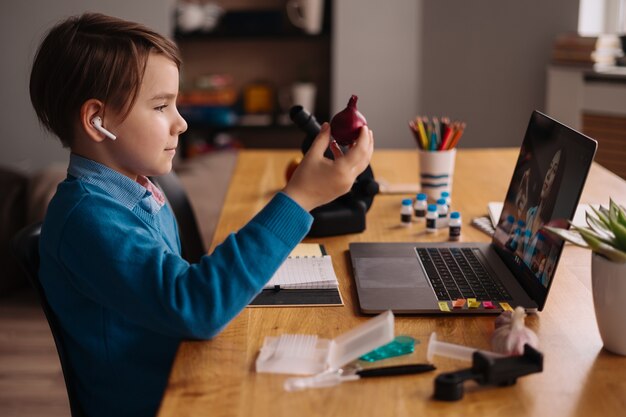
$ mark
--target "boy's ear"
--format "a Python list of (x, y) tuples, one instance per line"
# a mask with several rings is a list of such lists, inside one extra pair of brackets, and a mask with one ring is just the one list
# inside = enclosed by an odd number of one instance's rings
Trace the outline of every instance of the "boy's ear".
[(92, 119), (97, 116), (102, 116), (104, 106), (102, 102), (96, 99), (89, 99), (81, 106), (80, 113), (80, 121), (79, 119), (80, 128), (86, 133), (89, 138), (95, 142), (102, 142), (106, 140), (106, 136), (95, 128), (92, 124)]

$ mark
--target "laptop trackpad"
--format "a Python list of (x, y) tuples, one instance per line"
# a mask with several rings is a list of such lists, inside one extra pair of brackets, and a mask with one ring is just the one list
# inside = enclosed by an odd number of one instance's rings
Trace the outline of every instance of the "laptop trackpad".
[(361, 288), (373, 289), (398, 288), (412, 288), (429, 287), (420, 267), (418, 258), (404, 257), (391, 258), (385, 257), (378, 258), (357, 258), (355, 267)]

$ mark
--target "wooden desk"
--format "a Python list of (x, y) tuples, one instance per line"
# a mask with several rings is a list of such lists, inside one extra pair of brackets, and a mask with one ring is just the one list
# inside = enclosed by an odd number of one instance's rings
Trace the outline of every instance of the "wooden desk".
[[(254, 363), (264, 336), (288, 333), (306, 333), (331, 339), (368, 319), (357, 312), (356, 296), (347, 249), (350, 241), (390, 241), (445, 240), (448, 232), (426, 237), (421, 226), (399, 227), (400, 196), (378, 195), (367, 217), (367, 230), (363, 233), (314, 240), (325, 244), (332, 257), (345, 303), (344, 307), (310, 308), (246, 308), (215, 340), (181, 343), (158, 416), (359, 416), (583, 416), (622, 416), (626, 407), (626, 358), (604, 352), (595, 321), (590, 286), (590, 252), (567, 245), (557, 273), (545, 310), (527, 319), (527, 324), (538, 333), (545, 360), (543, 373), (521, 378), (516, 385), (504, 388), (479, 388), (467, 383), (464, 400), (452, 404), (432, 400), (434, 376), (438, 373), (468, 367), (468, 363), (436, 358), (437, 373), (363, 380), (329, 388), (287, 393), (282, 388), (286, 375), (255, 374)], [(463, 213), (463, 241), (488, 241), (488, 237), (468, 224), (472, 218), (486, 213), (486, 203), (504, 198), (518, 152), (509, 148), (458, 151), (452, 206)], [(242, 227), (284, 184), (284, 169), (295, 151), (242, 151), (215, 236), (215, 242), (222, 242), (227, 234)], [(421, 341), (412, 355), (385, 361), (393, 364), (425, 361), (427, 337), (435, 330), (442, 340), (487, 349), (493, 327), (494, 317), (408, 317), (396, 316), (396, 334), (412, 335)], [(417, 156), (414, 152), (376, 150), (372, 163), (375, 175), (393, 182), (417, 182)], [(609, 193), (624, 205), (626, 198), (626, 182), (594, 164), (581, 202), (608, 202)]]

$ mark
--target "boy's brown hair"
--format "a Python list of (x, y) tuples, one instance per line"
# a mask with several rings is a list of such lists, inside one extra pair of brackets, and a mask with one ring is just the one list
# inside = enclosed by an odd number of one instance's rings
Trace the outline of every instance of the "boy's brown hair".
[(153, 51), (170, 59), (180, 68), (181, 60), (176, 45), (161, 35), (140, 24), (96, 13), (87, 13), (80, 16), (71, 17), (59, 23), (50, 30), (36, 53), (30, 79), (30, 95), (32, 104), (42, 125), (57, 136), (65, 147), (71, 147), (74, 137), (74, 123), (78, 119), (82, 104), (89, 99), (97, 99), (103, 102), (106, 108), (120, 113), (124, 119), (133, 106), (139, 92), (149, 54)]

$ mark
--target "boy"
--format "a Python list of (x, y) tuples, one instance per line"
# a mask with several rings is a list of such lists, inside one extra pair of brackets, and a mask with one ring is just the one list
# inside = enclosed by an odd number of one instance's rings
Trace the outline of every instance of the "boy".
[(335, 142), (330, 144), (335, 160), (324, 159), (323, 153), (330, 143), (327, 123), (287, 185), (249, 223), (196, 264), (188, 264), (181, 256), (175, 220), (158, 189), (146, 177), (169, 173), (180, 135), (188, 127), (175, 108), (180, 62), (176, 45), (141, 25), (98, 14), (87, 14), (58, 23), (47, 35), (35, 56), (30, 83), (31, 100), (42, 125), (59, 137), (71, 152), (67, 179), (59, 185), (43, 224), (40, 245), (40, 279), (50, 304), (63, 327), (63, 342), (67, 347), (74, 388), (81, 406), (91, 416), (148, 416), (156, 413), (178, 344), (182, 339), (208, 339), (214, 336), (252, 300), (298, 242), (308, 233), (312, 220), (308, 211), (347, 192), (358, 174), (367, 167), (373, 151), (373, 133), (364, 127), (357, 142), (345, 156)]

